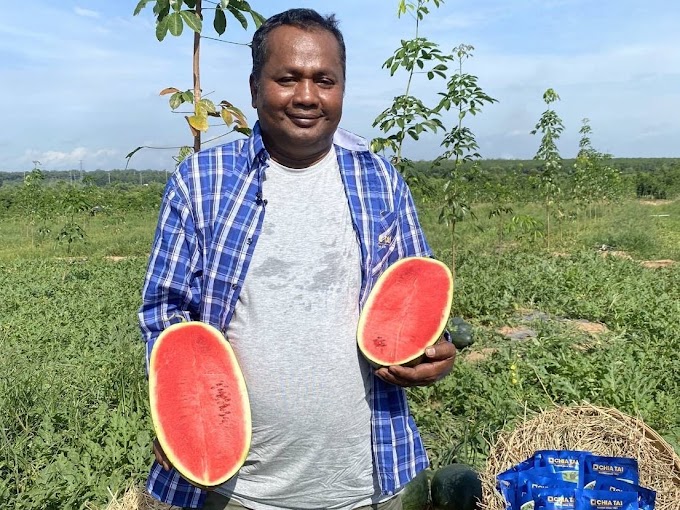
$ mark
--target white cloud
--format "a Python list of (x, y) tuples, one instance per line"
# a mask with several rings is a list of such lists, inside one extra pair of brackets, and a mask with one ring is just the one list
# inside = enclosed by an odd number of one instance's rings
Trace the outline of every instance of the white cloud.
[(114, 149), (89, 149), (85, 147), (77, 147), (68, 152), (54, 150), (42, 151), (31, 149), (27, 150), (24, 155), (23, 160), (27, 162), (40, 161), (41, 166), (47, 169), (55, 169), (74, 168), (79, 167), (81, 161), (89, 168), (97, 167), (104, 163), (109, 163), (111, 159), (118, 155), (118, 151)]
[(98, 12), (91, 10), (78, 7), (75, 7), (74, 10), (75, 14), (76, 14), (83, 17), (89, 18), (93, 18), (97, 19), (100, 18), (100, 14)]

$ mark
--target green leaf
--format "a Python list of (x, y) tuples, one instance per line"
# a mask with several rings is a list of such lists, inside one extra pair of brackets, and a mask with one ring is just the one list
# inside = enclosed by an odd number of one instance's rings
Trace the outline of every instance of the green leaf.
[(263, 16), (259, 13), (255, 11), (251, 10), (250, 13), (254, 23), (256, 29), (260, 27), (266, 20), (267, 18)]
[(167, 16), (168, 28), (170, 32), (173, 36), (180, 36), (183, 30), (183, 25), (182, 18), (178, 12), (173, 12)]
[(213, 24), (215, 30), (218, 35), (222, 35), (226, 31), (227, 25), (227, 21), (226, 16), (223, 9), (219, 7), (215, 10), (215, 14)]
[(159, 20), (165, 17), (169, 12), (170, 8), (170, 4), (169, 0), (157, 0), (155, 6), (154, 4), (153, 12), (157, 15)]
[(206, 112), (210, 113), (214, 113), (216, 112), (216, 108), (214, 102), (209, 99), (204, 98), (200, 100), (200, 102), (203, 106), (204, 107)]
[(200, 34), (202, 30), (202, 21), (198, 15), (193, 11), (182, 10), (180, 14), (185, 23), (196, 33)]
[(237, 19), (243, 28), (243, 29), (247, 29), (248, 25), (247, 19), (245, 17), (233, 4), (229, 4), (227, 8), (232, 15)]
[(183, 101), (181, 92), (176, 92), (170, 97), (169, 102), (171, 109), (174, 110), (181, 105)]
[(168, 30), (168, 17), (164, 17), (156, 24), (156, 36), (159, 42), (163, 40), (167, 34)]
[(135, 153), (144, 148), (143, 146), (139, 146), (125, 156), (126, 159), (130, 159)]
[(248, 127), (237, 127), (232, 130), (238, 132), (246, 136), (250, 136), (252, 133), (252, 129)]
[(133, 15), (138, 15), (141, 11), (146, 5), (150, 0), (140, 0), (134, 10)]

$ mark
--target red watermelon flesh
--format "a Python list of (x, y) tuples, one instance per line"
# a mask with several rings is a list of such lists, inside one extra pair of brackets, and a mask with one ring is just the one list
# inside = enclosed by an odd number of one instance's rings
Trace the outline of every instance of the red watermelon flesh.
[(201, 322), (183, 322), (172, 326), (163, 331), (154, 345), (150, 359), (149, 384), (152, 421), (160, 444), (170, 461), (183, 477), (197, 485), (211, 487), (224, 483), (236, 473), (246, 459), (251, 439), (251, 419), (249, 402), (245, 382), (232, 348), (219, 330)]
[(451, 272), (445, 264), (434, 259), (422, 257), (407, 257), (393, 264), (379, 278), (368, 298), (360, 316), (357, 335), (359, 348), (369, 362), (376, 366), (404, 365), (419, 359), (424, 353), (426, 348), (436, 342), (444, 331), (450, 311), (453, 295), (453, 281)]

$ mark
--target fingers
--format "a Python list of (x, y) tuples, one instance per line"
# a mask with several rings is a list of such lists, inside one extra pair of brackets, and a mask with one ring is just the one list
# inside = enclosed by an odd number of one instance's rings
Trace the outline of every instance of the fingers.
[(452, 370), (456, 351), (454, 345), (447, 343), (437, 344), (427, 350), (434, 349), (434, 352), (430, 353), (426, 352), (426, 358), (419, 364), (413, 367), (399, 366), (384, 367), (376, 370), (375, 374), (383, 380), (389, 383), (404, 387), (413, 386), (422, 386), (432, 384), (446, 376)]
[(157, 462), (162, 466), (164, 470), (169, 471), (172, 467), (172, 465), (166, 456), (157, 438), (154, 438), (152, 445), (154, 455)]
[(446, 360), (450, 358), (455, 358), (456, 354), (456, 347), (450, 342), (444, 341), (440, 341), (435, 344), (427, 348), (425, 354), (427, 361), (442, 361)]

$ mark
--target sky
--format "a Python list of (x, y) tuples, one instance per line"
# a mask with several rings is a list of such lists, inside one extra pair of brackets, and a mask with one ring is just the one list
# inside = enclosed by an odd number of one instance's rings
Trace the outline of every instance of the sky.
[[(555, 89), (561, 100), (552, 105), (566, 127), (557, 145), (563, 158), (574, 157), (578, 149), (582, 119), (589, 118), (593, 148), (617, 157), (680, 157), (680, 2), (667, 0), (447, 0), (438, 9), (430, 3), (431, 14), (422, 21), (419, 33), (447, 53), (462, 43), (474, 46), (473, 56), (464, 63), (463, 71), (475, 75), (481, 88), (498, 102), (484, 107), (480, 114), (464, 122), (474, 133), (482, 158), (529, 159), (536, 154), (541, 137), (530, 133), (546, 108), (541, 96), (547, 88)], [(4, 127), (0, 132), (0, 171), (29, 171), (37, 161), (43, 170), (125, 168), (127, 154), (139, 146), (169, 147), (193, 144), (184, 116), (170, 111), (168, 97), (158, 95), (164, 87), (192, 88), (192, 36), (187, 28), (182, 36), (156, 41), (152, 4), (133, 17), (136, 0), (36, 0), (14, 3), (0, 15), (0, 94)], [(407, 74), (399, 72), (392, 76), (381, 66), (403, 40), (414, 37), (414, 19), (397, 15), (398, 0), (299, 0), (295, 2), (251, 0), (250, 5), (266, 17), (291, 7), (307, 7), (338, 16), (347, 47), (347, 82), (341, 126), (369, 139), (382, 135), (372, 122), (406, 87)], [(203, 91), (216, 102), (225, 99), (242, 108), (251, 124), (257, 119), (250, 103), (248, 80), (251, 63), (248, 47), (254, 28), (244, 31), (232, 18), (222, 39), (234, 44), (203, 39), (201, 58)], [(130, 169), (173, 169), (175, 149), (142, 149), (130, 159)], [(404, 155), (415, 160), (432, 159), (441, 154), (442, 132), (404, 145)], [(432, 106), (446, 83), (417, 74), (410, 88), (413, 94)], [(450, 113), (441, 119), (449, 129), (458, 120)], [(225, 133), (218, 125), (207, 132), (205, 139)], [(209, 21), (204, 35), (215, 36)]]

